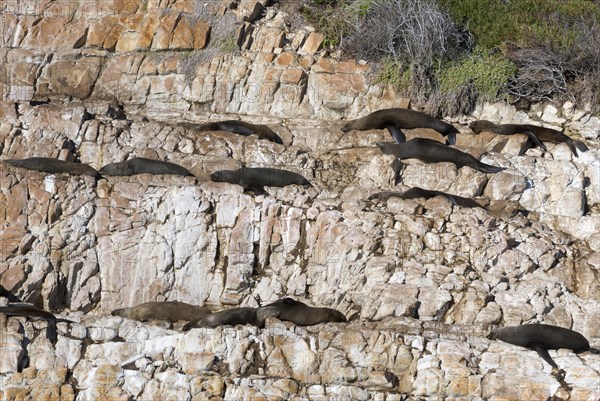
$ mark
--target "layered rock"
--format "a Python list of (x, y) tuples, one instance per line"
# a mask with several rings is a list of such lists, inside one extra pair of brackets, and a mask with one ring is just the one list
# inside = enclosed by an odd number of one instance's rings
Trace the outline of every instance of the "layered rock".
[[(138, 156), (174, 162), (190, 170), (197, 178), (169, 176), (93, 177), (48, 174), (0, 164), (0, 284), (22, 298), (77, 322), (58, 324), (59, 340), (55, 346), (44, 337), (45, 323), (0, 315), (2, 396), (7, 399), (312, 399), (461, 399), (522, 400), (555, 399), (590, 400), (599, 398), (598, 356), (561, 350), (550, 353), (567, 375), (560, 380), (534, 351), (485, 339), (488, 326), (540, 322), (573, 328), (600, 346), (600, 214), (600, 165), (597, 118), (570, 105), (538, 107), (527, 114), (502, 105), (485, 105), (453, 122), (460, 130), (457, 147), (506, 170), (493, 176), (447, 163), (429, 164), (382, 155), (374, 143), (391, 140), (384, 130), (341, 133), (341, 121), (384, 107), (408, 107), (408, 100), (368, 80), (369, 65), (337, 60), (322, 50), (323, 36), (307, 30), (289, 31), (285, 14), (266, 1), (200, 3), (184, 0), (90, 2), (32, 1), (6, 2), (2, 11), (0, 64), (0, 159), (59, 156), (66, 139), (73, 142), (78, 160), (96, 167)], [(109, 315), (111, 310), (150, 301), (174, 300), (218, 308), (271, 302), (285, 295), (342, 311), (352, 322), (303, 327), (269, 318), (265, 329), (243, 326), (181, 332), (168, 326), (139, 323)], [(591, 150), (575, 158), (564, 144), (548, 144), (548, 152), (528, 148), (525, 136), (472, 135), (465, 125), (471, 118), (558, 125), (586, 142)], [(210, 173), (243, 165), (283, 168), (303, 174), (315, 187), (267, 188), (271, 196), (253, 196), (235, 185), (209, 182)], [(420, 186), (478, 199), (489, 210), (454, 207), (447, 199), (368, 201), (370, 193)], [(196, 123), (237, 118), (268, 125), (284, 140), (284, 145), (226, 132), (198, 132)], [(211, 42), (224, 36), (220, 17), (240, 21), (231, 38), (243, 51), (215, 55)], [(442, 139), (431, 130), (412, 130), (406, 135)]]

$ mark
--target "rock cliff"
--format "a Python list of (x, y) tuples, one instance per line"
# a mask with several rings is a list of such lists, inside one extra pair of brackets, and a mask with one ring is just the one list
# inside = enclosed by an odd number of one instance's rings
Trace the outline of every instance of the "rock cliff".
[[(559, 380), (536, 352), (485, 338), (487, 326), (540, 322), (573, 328), (600, 347), (600, 119), (570, 105), (540, 105), (525, 113), (501, 104), (488, 104), (452, 122), (460, 129), (457, 147), (506, 170), (494, 175), (443, 163), (430, 165), (383, 156), (374, 143), (390, 139), (385, 131), (341, 133), (342, 121), (382, 108), (409, 106), (395, 91), (372, 83), (368, 63), (340, 60), (322, 49), (323, 37), (308, 27), (290, 28), (294, 10), (269, 1), (115, 0), (101, 1), (4, 0), (0, 16), (0, 159), (59, 156), (66, 139), (75, 146), (77, 159), (96, 168), (139, 155), (178, 163), (198, 177), (149, 176), (95, 178), (62, 174), (50, 175), (0, 164), (0, 284), (21, 298), (76, 322), (59, 324), (59, 341), (54, 347), (42, 334), (46, 323), (0, 315), (0, 394), (2, 399), (92, 400), (103, 399), (437, 400), (594, 400), (600, 398), (600, 357), (589, 353), (578, 355), (569, 350), (549, 351), (566, 376)], [(270, 318), (265, 329), (238, 326), (180, 332), (165, 324), (145, 324), (109, 315), (111, 310), (150, 301), (173, 300), (214, 307), (263, 304), (285, 296), (341, 310), (352, 322), (300, 327)], [(585, 142), (591, 150), (575, 158), (565, 144), (547, 144), (549, 152), (526, 148), (526, 136), (473, 135), (466, 124), (474, 119), (552, 125)], [(280, 167), (303, 174), (315, 187), (269, 188), (270, 196), (254, 196), (233, 185), (209, 182), (210, 173), (243, 165)], [(478, 199), (488, 209), (455, 207), (447, 199), (368, 201), (370, 193), (419, 186)], [(237, 118), (269, 125), (283, 139), (284, 145), (226, 132), (198, 132), (199, 122)], [(442, 137), (430, 130), (412, 130), (407, 136)]]

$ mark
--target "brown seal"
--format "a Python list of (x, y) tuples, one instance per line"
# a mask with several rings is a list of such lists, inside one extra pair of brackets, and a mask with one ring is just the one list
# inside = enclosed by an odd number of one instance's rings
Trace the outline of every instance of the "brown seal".
[(140, 321), (159, 320), (168, 321), (173, 323), (180, 320), (191, 321), (197, 320), (202, 317), (211, 313), (209, 308), (176, 301), (167, 301), (165, 302), (148, 302), (133, 307), (114, 310), (110, 313), (114, 316), (119, 316), (130, 319)]
[(248, 324), (262, 328), (267, 317), (275, 316), (277, 311), (275, 308), (271, 308), (265, 307), (261, 308), (245, 307), (238, 307), (217, 312), (203, 317), (194, 321), (191, 321), (183, 327), (184, 332), (193, 328), (207, 327), (212, 328), (224, 325), (244, 325)]
[(518, 326), (510, 326), (493, 329), (487, 338), (495, 339), (534, 350), (548, 363), (554, 368), (558, 367), (548, 353), (549, 349), (555, 350), (563, 348), (570, 349), (577, 353), (588, 351), (598, 353), (599, 351), (591, 348), (587, 339), (581, 334), (572, 330), (556, 326), (544, 324), (527, 324)]
[(257, 195), (263, 194), (268, 195), (263, 186), (270, 186), (281, 187), (293, 184), (307, 186), (313, 186), (310, 182), (300, 174), (285, 170), (269, 168), (249, 168), (243, 167), (236, 170), (221, 170), (211, 174), (211, 180), (215, 182), (225, 182), (242, 186), (246, 190), (251, 190)]
[(476, 134), (486, 131), (504, 135), (523, 134), (527, 135), (532, 143), (546, 151), (546, 146), (541, 142), (566, 143), (574, 155), (578, 157), (577, 148), (584, 153), (590, 149), (583, 143), (573, 139), (561, 132), (550, 128), (527, 124), (495, 124), (486, 120), (478, 120), (473, 122), (469, 125), (470, 129)]
[(4, 162), (12, 166), (54, 174), (59, 174), (63, 173), (75, 175), (90, 175), (97, 179), (101, 178), (100, 173), (90, 166), (86, 164), (65, 161), (53, 158), (37, 157), (30, 157), (32, 158), (20, 159), (21, 160), (14, 159), (4, 160)]
[(438, 196), (442, 196), (446, 198), (454, 205), (470, 208), (477, 207), (483, 207), (474, 200), (456, 195), (449, 194), (441, 191), (429, 190), (418, 187), (413, 187), (404, 192), (397, 192), (389, 191), (377, 193), (369, 196), (368, 200), (379, 200), (386, 201), (393, 197), (397, 197), (403, 199), (409, 199), (422, 198), (429, 199)]
[(377, 146), (381, 149), (382, 153), (394, 155), (400, 159), (405, 159), (416, 158), (426, 163), (447, 162), (453, 163), (458, 167), (468, 166), (484, 173), (496, 173), (504, 170), (506, 168), (489, 165), (481, 162), (471, 155), (433, 140), (424, 138), (414, 138), (404, 143), (397, 144), (386, 142), (378, 142)]
[(261, 139), (265, 139), (279, 144), (283, 144), (282, 139), (269, 127), (265, 125), (254, 124), (236, 120), (226, 120), (228, 121), (212, 122), (193, 127), (201, 131), (225, 131), (234, 133), (245, 136), (256, 135)]
[(57, 340), (57, 334), (56, 323), (60, 322), (73, 323), (73, 321), (57, 317), (51, 313), (30, 304), (20, 303), (18, 304), (9, 304), (9, 305), (0, 307), (0, 312), (8, 316), (22, 316), (32, 318), (40, 318), (47, 321), (46, 338), (55, 344)]
[(361, 118), (350, 121), (340, 129), (345, 133), (354, 130), (359, 130), (382, 129), (387, 128), (396, 143), (404, 143), (407, 139), (401, 129), (429, 128), (434, 130), (447, 137), (447, 143), (453, 145), (456, 141), (456, 134), (460, 132), (454, 126), (426, 114), (409, 109), (397, 108), (390, 108), (377, 111)]
[(163, 161), (144, 158), (134, 158), (121, 162), (113, 163), (106, 165), (99, 170), (101, 174), (113, 176), (128, 176), (147, 173), (148, 174), (158, 175), (165, 174), (185, 176), (194, 176), (192, 173), (183, 167), (173, 163)]
[(277, 312), (276, 316), (274, 316), (280, 320), (289, 321), (301, 326), (305, 326), (314, 325), (327, 322), (346, 322), (347, 320), (343, 314), (335, 309), (323, 307), (311, 307), (301, 302), (288, 297), (286, 297), (265, 306), (265, 308), (276, 308)]

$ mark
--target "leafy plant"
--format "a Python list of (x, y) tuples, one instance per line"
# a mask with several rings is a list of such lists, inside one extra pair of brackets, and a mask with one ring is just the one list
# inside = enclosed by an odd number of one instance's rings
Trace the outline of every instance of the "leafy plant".
[(481, 94), (490, 99), (496, 98), (501, 90), (505, 88), (510, 78), (514, 76), (517, 71), (516, 65), (505, 57), (502, 53), (478, 48), (473, 53), (459, 59), (450, 62), (446, 64), (438, 70), (439, 89), (444, 93), (449, 93), (454, 91), (461, 86), (466, 85), (472, 82), (475, 88)]

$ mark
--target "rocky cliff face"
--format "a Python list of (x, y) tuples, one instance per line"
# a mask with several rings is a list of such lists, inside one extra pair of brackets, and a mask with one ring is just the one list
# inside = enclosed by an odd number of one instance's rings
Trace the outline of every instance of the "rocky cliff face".
[[(43, 336), (44, 322), (0, 316), (1, 343), (0, 392), (5, 399), (299, 399), (399, 400), (403, 399), (592, 400), (600, 398), (600, 358), (589, 353), (577, 355), (568, 350), (549, 351), (567, 375), (559, 381), (535, 352), (485, 338), (487, 326), (542, 322), (575, 329), (600, 346), (600, 120), (567, 104), (558, 108), (550, 105), (525, 113), (500, 105), (487, 105), (452, 122), (461, 130), (457, 147), (507, 170), (491, 176), (447, 163), (428, 165), (383, 155), (373, 144), (389, 138), (383, 131), (341, 133), (341, 121), (378, 109), (409, 104), (392, 90), (369, 83), (367, 64), (336, 60), (320, 50), (323, 38), (306, 28), (289, 31), (290, 14), (264, 0), (199, 4), (190, 0), (79, 2), (9, 0), (3, 3), (0, 47), (0, 157), (4, 159), (38, 156), (57, 157), (65, 140), (74, 142), (78, 159), (97, 168), (138, 155), (179, 163), (198, 177), (148, 176), (94, 178), (66, 175), (50, 175), (0, 164), (0, 283), (22, 298), (77, 322), (59, 325), (59, 340), (55, 347)], [(343, 311), (353, 322), (301, 327), (269, 318), (265, 329), (241, 326), (179, 332), (166, 325), (150, 325), (110, 316), (110, 310), (150, 301), (175, 300), (214, 307), (266, 303), (286, 295)], [(548, 144), (548, 153), (526, 148), (525, 137), (474, 136), (465, 124), (473, 118), (554, 124), (587, 143), (591, 150), (575, 158), (565, 144)], [(237, 186), (209, 182), (210, 172), (240, 166), (274, 166), (302, 173), (315, 187), (269, 188), (270, 196), (247, 195)], [(446, 199), (366, 201), (373, 192), (419, 186), (479, 199), (489, 210), (455, 207)], [(238, 117), (270, 125), (283, 139), (284, 145), (224, 132), (197, 132), (194, 123)], [(430, 130), (415, 130), (407, 136), (441, 137)], [(241, 52), (226, 53), (228, 41), (241, 47)]]

